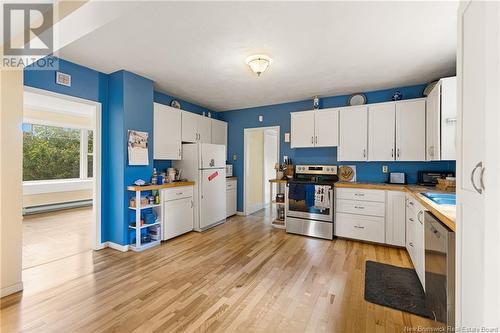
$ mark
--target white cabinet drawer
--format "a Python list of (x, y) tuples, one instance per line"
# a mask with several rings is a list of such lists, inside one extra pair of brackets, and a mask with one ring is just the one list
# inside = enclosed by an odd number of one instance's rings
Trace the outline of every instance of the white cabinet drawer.
[(226, 190), (232, 190), (237, 188), (237, 180), (233, 179), (235, 180), (227, 180), (226, 183)]
[(342, 213), (337, 213), (334, 228), (336, 236), (369, 241), (381, 243), (385, 243), (385, 225), (383, 217), (365, 216)]
[(352, 188), (336, 188), (336, 195), (337, 199), (356, 200), (370, 201), (379, 202), (385, 202), (385, 191), (381, 190), (358, 189)]
[(191, 186), (184, 186), (180, 187), (176, 187), (163, 190), (163, 201), (167, 201), (185, 198), (192, 197), (193, 195), (193, 187)]
[(337, 211), (339, 212), (355, 214), (375, 216), (384, 217), (385, 215), (385, 204), (382, 202), (365, 201), (355, 200), (350, 200), (339, 199), (337, 202)]

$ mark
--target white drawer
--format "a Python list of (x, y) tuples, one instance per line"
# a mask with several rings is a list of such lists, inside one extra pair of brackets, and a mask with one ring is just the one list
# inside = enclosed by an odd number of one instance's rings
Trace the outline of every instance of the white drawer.
[(385, 225), (384, 218), (380, 217), (358, 215), (342, 213), (337, 213), (334, 225), (334, 233), (336, 236), (369, 241), (381, 243), (385, 243)]
[(358, 189), (356, 188), (336, 188), (336, 195), (337, 199), (356, 200), (370, 201), (377, 202), (385, 202), (385, 191), (381, 190)]
[(385, 204), (381, 202), (366, 201), (354, 200), (348, 200), (338, 199), (336, 208), (337, 212), (366, 215), (385, 217)]
[(232, 190), (237, 188), (237, 180), (233, 179), (235, 180), (227, 180), (226, 183), (226, 190)]
[(191, 186), (181, 186), (183, 187), (178, 187), (170, 188), (163, 190), (163, 201), (167, 201), (185, 198), (192, 197), (193, 195), (193, 187)]

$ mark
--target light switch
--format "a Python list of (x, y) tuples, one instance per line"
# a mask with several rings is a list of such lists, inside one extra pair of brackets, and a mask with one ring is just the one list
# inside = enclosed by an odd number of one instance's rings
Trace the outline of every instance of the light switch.
[(258, 116), (258, 121), (261, 122), (263, 122), (263, 116), (261, 115)]
[(237, 154), (233, 154), (232, 158), (234, 162), (235, 161), (237, 160)]

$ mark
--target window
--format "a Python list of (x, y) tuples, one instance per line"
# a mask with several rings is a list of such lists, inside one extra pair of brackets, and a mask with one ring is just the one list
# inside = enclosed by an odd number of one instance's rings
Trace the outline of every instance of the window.
[(49, 180), (64, 179), (84, 179), (91, 178), (93, 173), (93, 133), (91, 130), (42, 125), (37, 124), (23, 123), (23, 181)]

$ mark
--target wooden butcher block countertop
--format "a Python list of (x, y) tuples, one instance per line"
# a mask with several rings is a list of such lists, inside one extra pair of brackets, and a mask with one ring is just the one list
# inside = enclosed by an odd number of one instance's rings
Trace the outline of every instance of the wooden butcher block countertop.
[(415, 185), (394, 184), (380, 183), (345, 182), (337, 182), (335, 186), (338, 188), (356, 188), (367, 189), (384, 190), (403, 191), (409, 193), (437, 218), (445, 225), (453, 231), (456, 229), (456, 206), (450, 205), (443, 205), (437, 204), (421, 194), (421, 192), (446, 193), (449, 194), (453, 192), (445, 192), (437, 190), (433, 187), (427, 187)]

